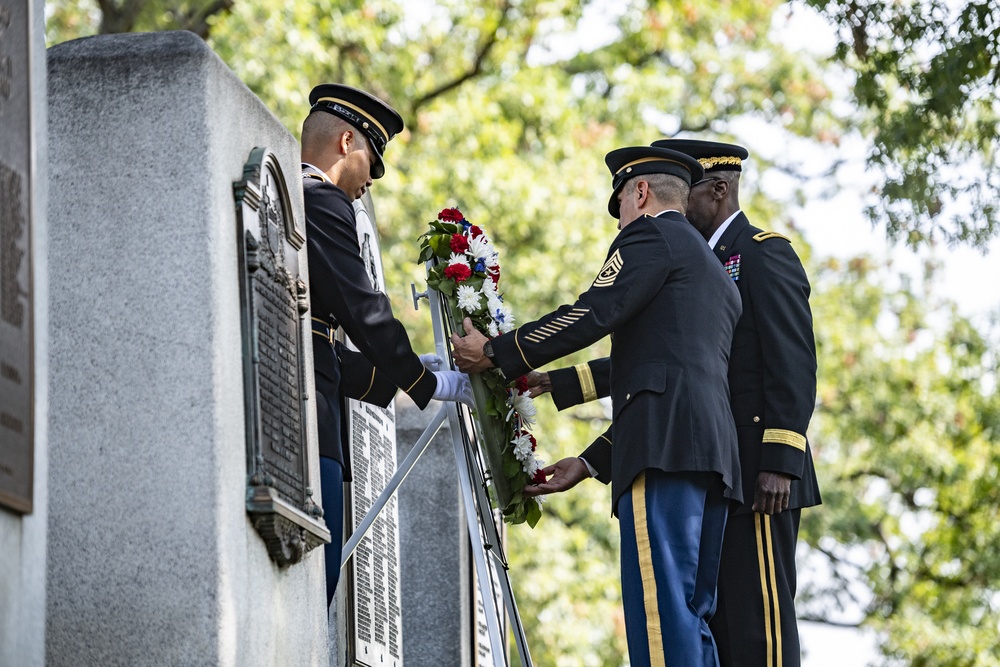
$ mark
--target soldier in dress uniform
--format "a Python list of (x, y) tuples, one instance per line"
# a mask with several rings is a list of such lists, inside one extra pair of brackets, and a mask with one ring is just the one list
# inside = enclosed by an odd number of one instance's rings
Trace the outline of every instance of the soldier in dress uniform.
[[(465, 322), (466, 337), (453, 336), (454, 354), (460, 368), (474, 374), (495, 364), (509, 379), (612, 335), (610, 390), (615, 414), (614, 424), (585, 453), (601, 481), (612, 485), (612, 511), (618, 516), (622, 538), (621, 572), (628, 645), (632, 665), (716, 666), (716, 652), (707, 622), (715, 606), (716, 581), (729, 498), (742, 498), (736, 435), (729, 404), (726, 374), (733, 330), (740, 312), (738, 291), (683, 213), (690, 184), (704, 175), (699, 162), (679, 152), (653, 147), (628, 147), (607, 154), (613, 190), (608, 209), (621, 228), (593, 285), (572, 304), (490, 341)], [(575, 483), (590, 475), (578, 458), (574, 473)]]
[[(325, 518), (333, 540), (325, 549), (328, 605), (332, 600), (340, 572), (343, 525), (343, 482), (351, 480), (349, 451), (342, 421), (343, 398), (353, 398), (386, 407), (400, 387), (423, 409), (431, 399), (472, 401), (468, 377), (456, 371), (434, 371), (434, 356), (414, 354), (404, 327), (393, 315), (389, 299), (373, 287), (359, 244), (353, 202), (385, 172), (382, 156), (389, 140), (404, 128), (400, 115), (383, 101), (363, 91), (340, 84), (325, 84), (315, 87), (310, 94), (311, 109), (302, 126), (302, 171), (305, 207), (316, 390), (322, 498)], [(340, 326), (361, 353), (349, 350), (333, 338)]]
[[(753, 227), (739, 208), (738, 190), (742, 164), (749, 152), (737, 145), (697, 140), (661, 140), (652, 145), (678, 150), (701, 161), (706, 177), (692, 186), (686, 217), (704, 237), (739, 289), (744, 310), (733, 337), (728, 378), (739, 443), (745, 502), (727, 522), (719, 580), (718, 609), (711, 622), (723, 667), (795, 667), (801, 663), (794, 602), (796, 585), (795, 554), (801, 508), (819, 505), (820, 497), (810, 449), (805, 434), (814, 408), (817, 364), (809, 299), (810, 287), (800, 261), (787, 237)], [(549, 390), (558, 409), (606, 395), (610, 360), (606, 358), (532, 377), (535, 395)], [(544, 485), (527, 490), (532, 495), (545, 491)]]

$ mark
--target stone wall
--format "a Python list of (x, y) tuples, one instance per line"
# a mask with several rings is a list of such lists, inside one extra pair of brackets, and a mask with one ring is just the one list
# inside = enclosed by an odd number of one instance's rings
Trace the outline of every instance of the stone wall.
[[(320, 549), (288, 568), (276, 567), (246, 515), (246, 450), (236, 222), (233, 188), (253, 147), (266, 146), (278, 156), (297, 216), (302, 216), (298, 142), (200, 39), (189, 32), (93, 36), (49, 49), (50, 214), (51, 362), (47, 664), (52, 665), (223, 665), (230, 666), (327, 665), (324, 578)], [(314, 423), (310, 422), (310, 467), (317, 472)]]
[[(34, 415), (34, 438), (32, 512), (24, 515), (0, 507), (0, 666), (41, 667), (45, 664), (45, 607), (46, 525), (48, 513), (47, 388), (48, 329), (46, 270), (47, 239), (46, 216), (46, 192), (47, 186), (44, 15), (44, 2), (40, 0), (16, 3), (23, 15), (7, 29), (25, 31), (17, 36), (27, 38), (30, 65), (17, 58), (13, 61), (21, 68), (13, 73), (28, 78), (25, 92), (29, 91), (30, 143), (33, 148), (34, 172), (30, 181), (31, 240), (31, 294), (33, 315)], [(0, 139), (7, 147), (13, 144), (7, 132), (24, 130), (26, 126), (18, 124), (14, 129), (0, 121)], [(0, 6), (9, 9), (15, 5), (7, 0), (0, 0)]]

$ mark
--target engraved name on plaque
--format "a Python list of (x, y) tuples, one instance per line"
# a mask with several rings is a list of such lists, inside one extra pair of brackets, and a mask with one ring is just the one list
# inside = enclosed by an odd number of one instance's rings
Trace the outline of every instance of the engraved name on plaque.
[(300, 562), (308, 551), (331, 540), (309, 485), (305, 402), (306, 396), (302, 337), (304, 318), (308, 308), (307, 288), (299, 273), (300, 255), (306, 238), (292, 215), (285, 180), (275, 155), (260, 146), (251, 152), (241, 181), (234, 183), (237, 211), (243, 348), (248, 480), (246, 508), (256, 529), (265, 542), (270, 556), (280, 567)]
[(30, 102), (31, 60), (31, 24), (29, 10), (32, 3), (21, 0), (0, 0), (0, 505), (21, 513), (31, 513), (33, 506), (34, 418), (33, 413), (33, 316), (31, 294), (31, 194), (33, 166), (33, 121)]
[[(375, 521), (367, 536), (359, 543), (349, 566), (349, 624), (353, 665), (368, 667), (402, 667), (402, 632), (398, 504), (394, 495)], [(396, 470), (395, 402), (384, 408), (348, 399), (346, 409), (353, 479), (348, 496), (348, 521), (353, 531), (360, 523)], [(383, 290), (385, 285), (377, 232), (369, 213), (372, 209), (370, 196), (355, 202), (359, 246), (374, 289)]]

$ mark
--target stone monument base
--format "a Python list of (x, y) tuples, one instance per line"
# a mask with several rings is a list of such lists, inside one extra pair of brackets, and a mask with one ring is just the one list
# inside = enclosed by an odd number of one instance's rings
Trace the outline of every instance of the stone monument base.
[[(247, 460), (236, 210), (233, 187), (255, 146), (273, 151), (287, 182), (295, 217), (302, 216), (298, 142), (197, 36), (179, 32), (91, 37), (58, 45), (49, 50), (51, 394), (47, 665), (320, 666), (328, 665), (323, 559), (317, 548), (296, 565), (277, 566), (246, 513)], [(318, 471), (314, 419), (310, 419), (310, 469)]]

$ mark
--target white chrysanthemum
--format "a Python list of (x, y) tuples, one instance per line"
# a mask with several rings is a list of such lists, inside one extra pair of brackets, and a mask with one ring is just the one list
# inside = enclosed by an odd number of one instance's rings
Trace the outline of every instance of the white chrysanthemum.
[[(487, 299), (487, 307), (492, 317), (499, 320), (496, 314), (501, 313), (504, 305), (501, 297), (494, 291), (486, 293)], [(491, 280), (489, 281), (484, 281), (484, 286), (486, 282), (492, 282)]]
[(531, 427), (535, 422), (537, 411), (530, 396), (526, 393), (521, 393), (514, 389), (512, 399), (507, 402), (511, 409), (506, 417), (509, 421), (515, 411), (520, 417), (525, 427)]
[(538, 470), (543, 467), (540, 461), (532, 455), (526, 459), (522, 461), (522, 468), (529, 477), (533, 477)]
[(522, 434), (511, 441), (513, 448), (513, 452), (518, 461), (523, 461), (532, 454), (532, 446), (529, 434)]
[(496, 251), (484, 234), (478, 237), (469, 239), (469, 247), (467, 253), (478, 260), (485, 260), (496, 256)]
[(449, 266), (459, 265), (463, 265), (469, 268), (469, 263), (465, 255), (463, 254), (452, 253), (449, 262)]
[(476, 289), (470, 285), (460, 285), (457, 291), (457, 303), (459, 307), (469, 313), (472, 313), (479, 309), (481, 304), (481, 294)]
[(498, 258), (499, 254), (494, 250), (491, 254), (483, 258), (482, 258), (485, 265), (490, 268), (494, 268), (499, 265)]
[(502, 318), (498, 318), (500, 323), (499, 326), (501, 333), (506, 333), (511, 331), (515, 328), (514, 324), (515, 320), (512, 310), (508, 304), (502, 304), (501, 308)]
[(487, 326), (487, 332), (490, 338), (495, 338), (500, 335), (500, 332), (497, 323), (494, 321), (490, 321)]
[(488, 296), (488, 295), (497, 293), (497, 288), (495, 283), (491, 279), (483, 280), (482, 292)]

